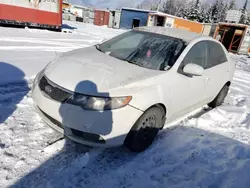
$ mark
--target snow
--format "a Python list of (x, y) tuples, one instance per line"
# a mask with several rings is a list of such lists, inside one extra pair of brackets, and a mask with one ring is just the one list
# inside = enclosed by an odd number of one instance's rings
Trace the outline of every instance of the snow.
[(0, 170), (0, 187), (46, 187), (50, 188), (59, 187), (157, 187), (172, 187), (179, 188), (188, 187), (245, 188), (250, 187), (249, 171), (250, 167), (250, 60), (244, 56), (230, 55), (233, 59), (237, 60), (237, 68), (230, 92), (225, 102), (221, 107), (214, 109), (204, 108), (197, 111), (180, 122), (173, 123), (169, 129), (162, 131), (153, 145), (146, 151), (139, 154), (131, 153), (125, 147), (107, 149), (101, 148), (92, 148), (76, 144), (64, 138), (44, 124), (34, 109), (31, 95), (32, 81), (38, 72), (59, 53), (94, 44), (125, 31), (111, 29), (85, 24), (80, 24), (65, 22), (71, 28), (69, 33), (57, 33), (44, 30), (0, 28)]
[(2, 72), (3, 68), (0, 70), (2, 77), (0, 82), (6, 82), (16, 80), (20, 80), (20, 74), (23, 74), (28, 77), (32, 76), (36, 74), (58, 54), (79, 48), (93, 45), (124, 31), (118, 30), (113, 30), (103, 27), (99, 27), (88, 24), (83, 25), (76, 23), (65, 22), (63, 26), (73, 33), (61, 33), (53, 32), (45, 30), (31, 29), (24, 29), (2, 28), (0, 30), (0, 62), (15, 66), (17, 68), (21, 70), (17, 74), (6, 72)]

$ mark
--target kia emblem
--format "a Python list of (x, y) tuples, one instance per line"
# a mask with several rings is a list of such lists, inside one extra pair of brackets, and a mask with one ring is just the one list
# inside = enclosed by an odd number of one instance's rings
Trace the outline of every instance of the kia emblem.
[(45, 85), (45, 90), (48, 94), (52, 93), (52, 87), (48, 85), (46, 87)]

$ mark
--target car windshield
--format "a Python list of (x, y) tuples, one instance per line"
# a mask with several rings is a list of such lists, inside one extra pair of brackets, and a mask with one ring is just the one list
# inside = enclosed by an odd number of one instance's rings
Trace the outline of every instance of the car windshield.
[(171, 68), (186, 46), (185, 42), (180, 39), (168, 36), (153, 33), (138, 31), (133, 30), (125, 33), (103, 43), (97, 46), (98, 50), (111, 56), (145, 68), (157, 70), (167, 70)]

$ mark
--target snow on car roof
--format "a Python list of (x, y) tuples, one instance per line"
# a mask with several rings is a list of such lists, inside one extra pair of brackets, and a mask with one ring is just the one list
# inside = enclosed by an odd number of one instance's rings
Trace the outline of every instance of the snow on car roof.
[(182, 39), (183, 41), (188, 42), (188, 43), (197, 38), (201, 37), (205, 37), (204, 35), (196, 33), (181, 29), (173, 28), (164, 27), (156, 26), (148, 26), (144, 27), (139, 27), (134, 29), (136, 30), (148, 32), (155, 33), (163, 35), (170, 36), (176, 38)]

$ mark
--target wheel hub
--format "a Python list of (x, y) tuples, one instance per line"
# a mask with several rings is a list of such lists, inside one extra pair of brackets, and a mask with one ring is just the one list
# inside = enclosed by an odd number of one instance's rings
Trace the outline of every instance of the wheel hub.
[(156, 117), (152, 115), (148, 117), (147, 117), (143, 123), (142, 130), (141, 128), (142, 133), (142, 137), (144, 141), (148, 140), (150, 135), (152, 134), (152, 128), (153, 130), (156, 126)]

